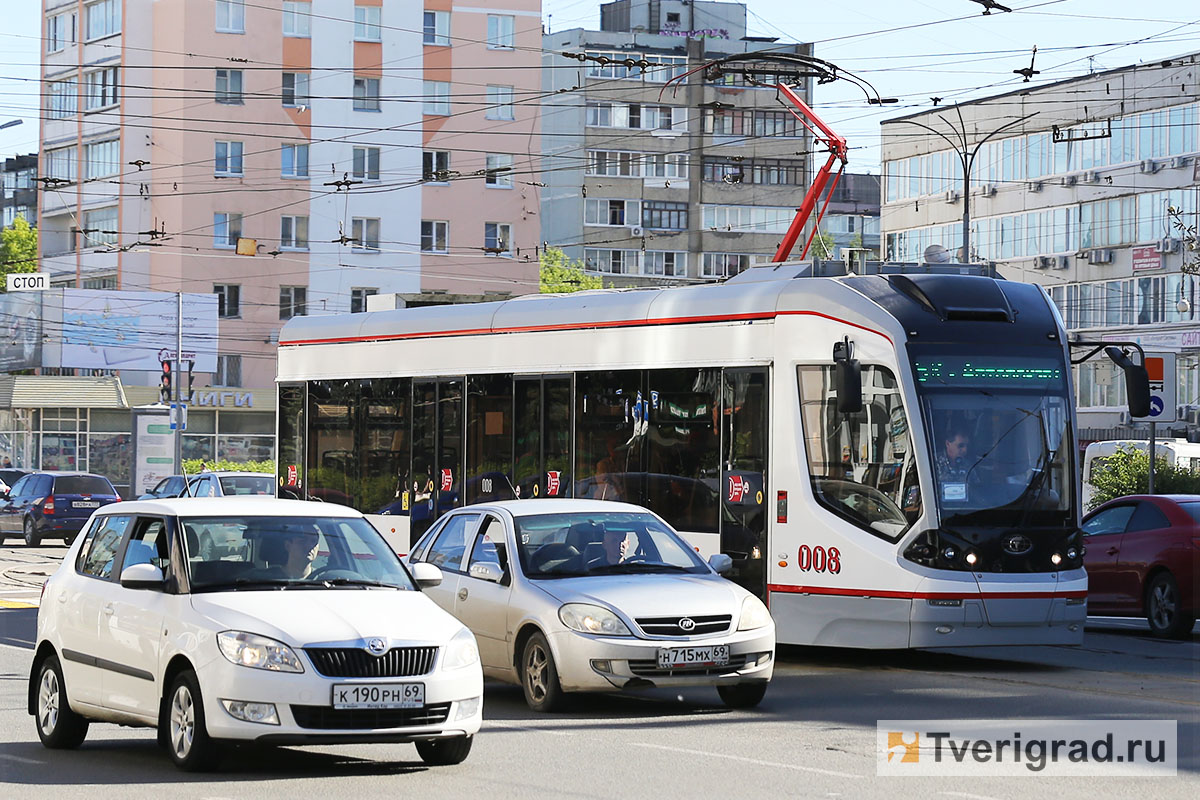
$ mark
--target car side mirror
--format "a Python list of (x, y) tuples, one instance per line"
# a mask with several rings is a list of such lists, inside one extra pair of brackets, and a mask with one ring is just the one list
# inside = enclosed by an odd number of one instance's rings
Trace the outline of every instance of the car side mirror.
[(412, 565), (412, 571), (413, 577), (419, 588), (426, 588), (439, 586), (443, 579), (442, 571), (437, 567), (426, 562), (420, 562)]
[(0, 499), (10, 499), (10, 489), (0, 489)]
[(503, 579), (503, 572), (497, 564), (489, 562), (479, 562), (470, 565), (468, 574), (472, 577), (491, 582), (500, 583)]
[(153, 564), (147, 563), (139, 563), (127, 567), (121, 572), (120, 581), (122, 587), (132, 589), (162, 590), (165, 586), (165, 578), (160, 568)]
[(728, 554), (721, 553), (710, 555), (708, 562), (711, 568), (719, 574), (724, 574), (732, 570), (733, 564), (732, 559)]

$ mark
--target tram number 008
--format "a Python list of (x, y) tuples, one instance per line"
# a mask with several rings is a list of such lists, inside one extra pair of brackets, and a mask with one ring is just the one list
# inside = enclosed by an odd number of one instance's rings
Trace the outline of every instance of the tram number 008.
[(840, 553), (838, 548), (817, 546), (811, 548), (807, 545), (801, 545), (798, 551), (796, 566), (802, 571), (811, 571), (821, 573), (827, 572), (835, 574), (840, 573)]

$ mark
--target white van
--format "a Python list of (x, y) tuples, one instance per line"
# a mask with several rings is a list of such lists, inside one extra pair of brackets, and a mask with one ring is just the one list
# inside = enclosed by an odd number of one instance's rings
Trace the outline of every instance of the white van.
[[(1120, 449), (1131, 447), (1143, 452), (1148, 450), (1148, 440), (1110, 440), (1094, 442), (1087, 446), (1084, 455), (1082, 477), (1082, 507), (1084, 514), (1089, 510), (1094, 490), (1091, 484), (1092, 470), (1095, 462), (1115, 453)], [(1195, 470), (1200, 469), (1200, 443), (1194, 443), (1181, 438), (1156, 440), (1155, 447), (1157, 458), (1167, 458), (1174, 466), (1186, 467)]]

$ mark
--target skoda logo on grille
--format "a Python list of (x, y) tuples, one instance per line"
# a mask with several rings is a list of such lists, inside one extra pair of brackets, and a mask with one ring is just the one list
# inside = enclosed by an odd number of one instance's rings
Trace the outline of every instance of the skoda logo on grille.
[(695, 621), (688, 617), (680, 618), (678, 625), (681, 630), (686, 631), (690, 631), (694, 629), (696, 625)]
[(1033, 543), (1029, 537), (1019, 534), (1008, 537), (1004, 542), (1003, 548), (1006, 552), (1015, 555), (1022, 555), (1029, 552), (1033, 547)]
[(367, 642), (366, 649), (369, 653), (378, 656), (382, 655), (386, 650), (386, 643), (380, 638), (372, 638)]

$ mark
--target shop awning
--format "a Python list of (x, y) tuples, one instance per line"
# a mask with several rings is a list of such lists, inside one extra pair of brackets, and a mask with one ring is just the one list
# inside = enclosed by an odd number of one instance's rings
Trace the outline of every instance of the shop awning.
[(84, 408), (125, 409), (129, 407), (120, 379), (111, 376), (97, 377), (16, 375), (18, 376), (0, 376), (0, 408)]

